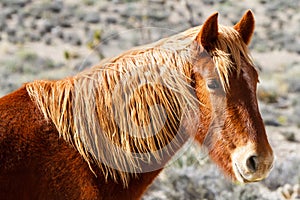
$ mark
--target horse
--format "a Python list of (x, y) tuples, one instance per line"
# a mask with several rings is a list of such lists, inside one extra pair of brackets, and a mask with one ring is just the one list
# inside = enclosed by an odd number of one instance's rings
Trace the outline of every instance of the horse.
[(274, 155), (268, 140), (262, 118), (259, 111), (256, 93), (258, 81), (258, 71), (254, 65), (248, 49), (254, 30), (255, 22), (253, 12), (249, 9), (233, 27), (218, 24), (218, 13), (213, 14), (201, 25), (150, 44), (129, 50), (115, 57), (104, 59), (100, 63), (73, 76), (53, 81), (41, 80), (25, 83), (22, 87), (0, 99), (0, 199), (107, 199), (111, 200), (122, 199), (140, 199), (152, 182), (184, 144), (191, 139), (203, 146), (211, 159), (229, 179), (235, 182), (248, 183), (262, 180), (268, 176), (273, 165)]

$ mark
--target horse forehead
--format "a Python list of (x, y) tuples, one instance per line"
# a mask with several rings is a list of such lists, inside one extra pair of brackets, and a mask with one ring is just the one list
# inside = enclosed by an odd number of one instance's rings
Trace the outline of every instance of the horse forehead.
[(202, 77), (206, 78), (216, 76), (217, 72), (215, 65), (212, 58), (210, 57), (202, 57), (199, 61), (194, 64), (194, 69), (195, 73), (199, 73)]

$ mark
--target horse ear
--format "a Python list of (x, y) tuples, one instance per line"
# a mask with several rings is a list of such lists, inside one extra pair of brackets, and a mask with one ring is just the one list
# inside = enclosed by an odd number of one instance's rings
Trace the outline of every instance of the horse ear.
[(247, 10), (239, 22), (235, 25), (234, 24), (234, 29), (238, 31), (241, 37), (245, 43), (246, 44), (248, 45), (250, 43), (254, 30), (255, 25), (255, 21), (254, 16), (251, 10)]
[(204, 22), (204, 23), (201, 28), (201, 29), (196, 38), (196, 41), (201, 45), (207, 50), (209, 50), (213, 47), (213, 43), (217, 40), (218, 34), (218, 14), (217, 12), (213, 14)]

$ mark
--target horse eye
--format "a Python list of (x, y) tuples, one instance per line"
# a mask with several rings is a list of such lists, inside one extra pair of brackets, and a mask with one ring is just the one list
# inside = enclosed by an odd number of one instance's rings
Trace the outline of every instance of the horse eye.
[(209, 80), (207, 84), (207, 87), (212, 90), (214, 90), (220, 88), (220, 86), (217, 80)]

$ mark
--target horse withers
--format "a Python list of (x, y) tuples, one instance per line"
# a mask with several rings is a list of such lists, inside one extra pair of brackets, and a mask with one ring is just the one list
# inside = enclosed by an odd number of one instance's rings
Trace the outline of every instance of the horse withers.
[(21, 88), (5, 96), (0, 99), (0, 199), (139, 199), (158, 174), (177, 151), (191, 138), (206, 148), (210, 157), (225, 174), (234, 181), (245, 183), (259, 181), (267, 177), (273, 163), (273, 153), (268, 141), (263, 122), (258, 107), (256, 92), (258, 74), (249, 55), (247, 46), (251, 39), (254, 29), (254, 18), (251, 11), (247, 11), (239, 22), (233, 27), (218, 25), (217, 13), (210, 16), (202, 26), (196, 27), (154, 43), (127, 51), (118, 56), (104, 60), (97, 65), (72, 77), (56, 81), (36, 81), (24, 84)]

